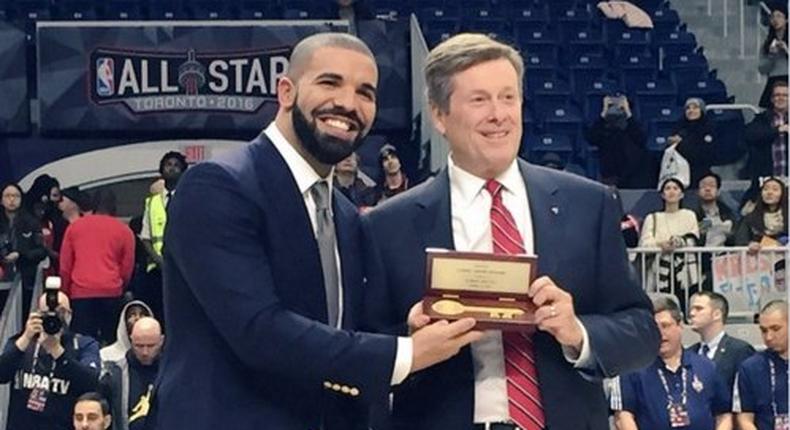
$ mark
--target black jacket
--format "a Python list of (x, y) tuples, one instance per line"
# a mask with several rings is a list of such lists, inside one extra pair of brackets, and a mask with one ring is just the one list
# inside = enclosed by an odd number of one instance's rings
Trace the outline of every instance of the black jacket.
[(779, 135), (778, 129), (773, 126), (774, 111), (769, 110), (757, 115), (746, 127), (744, 133), (744, 140), (748, 146), (749, 160), (748, 166), (751, 179), (773, 175), (773, 166), (772, 145)]
[(682, 139), (675, 149), (686, 159), (689, 164), (691, 176), (691, 185), (696, 186), (702, 176), (709, 171), (713, 161), (714, 147), (714, 138), (713, 127), (704, 116), (697, 120), (689, 121), (684, 118), (675, 127), (673, 134), (679, 135)]

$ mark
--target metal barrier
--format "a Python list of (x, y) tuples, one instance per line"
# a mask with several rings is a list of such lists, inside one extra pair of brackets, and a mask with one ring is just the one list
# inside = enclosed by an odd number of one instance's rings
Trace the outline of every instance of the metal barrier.
[(639, 248), (628, 249), (629, 257), (638, 273), (641, 284), (647, 293), (669, 293), (677, 297), (684, 310), (692, 294), (701, 289), (717, 291), (726, 296), (730, 304), (730, 315), (734, 317), (752, 318), (762, 303), (775, 298), (785, 298), (787, 291), (784, 270), (784, 264), (790, 254), (790, 247), (765, 247), (756, 253), (750, 253), (747, 247), (683, 247), (667, 253), (658, 248)]

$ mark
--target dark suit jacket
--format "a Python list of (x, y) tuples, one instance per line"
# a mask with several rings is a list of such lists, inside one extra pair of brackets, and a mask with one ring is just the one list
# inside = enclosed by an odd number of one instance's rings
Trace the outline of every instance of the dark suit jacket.
[[(541, 332), (534, 336), (538, 370), (547, 423), (552, 430), (607, 429), (607, 406), (599, 377), (614, 375), (648, 365), (656, 357), (659, 339), (648, 298), (637, 284), (627, 260), (619, 225), (621, 214), (618, 203), (604, 187), (572, 175), (519, 162), (526, 183), (535, 238), (535, 252), (539, 256), (538, 275), (549, 275), (558, 285), (572, 294), (577, 314), (588, 331), (595, 367), (583, 377), (563, 356), (560, 345), (550, 335)], [(425, 286), (425, 247), (454, 248), (451, 226), (451, 211), (448, 173), (445, 169), (434, 179), (376, 208), (363, 218), (363, 226), (369, 236), (367, 253), (370, 267), (366, 292), (366, 323), (379, 331), (405, 332), (405, 317), (410, 307), (422, 298)], [(452, 359), (410, 377), (395, 390), (391, 424), (398, 429), (470, 430), (473, 424), (474, 380), (472, 357), (468, 346)]]
[[(189, 170), (180, 181), (178, 194), (169, 205), (170, 220), (165, 234), (164, 297), (168, 329), (155, 396), (155, 429), (283, 429), (287, 430), (364, 428), (367, 400), (384, 398), (389, 392), (396, 347), (395, 337), (340, 331), (328, 327), (325, 296), (319, 252), (303, 199), (285, 161), (264, 134), (254, 142), (220, 160), (200, 164)], [(356, 209), (338, 192), (334, 192), (333, 207), (342, 270), (344, 293), (344, 327), (354, 327), (361, 303), (360, 231)]]
[[(730, 394), (732, 394), (735, 376), (739, 367), (742, 362), (754, 354), (755, 350), (752, 345), (740, 339), (725, 334), (720, 342), (713, 359), (717, 370), (728, 388)], [(699, 353), (700, 343), (698, 342), (688, 348), (689, 352)]]

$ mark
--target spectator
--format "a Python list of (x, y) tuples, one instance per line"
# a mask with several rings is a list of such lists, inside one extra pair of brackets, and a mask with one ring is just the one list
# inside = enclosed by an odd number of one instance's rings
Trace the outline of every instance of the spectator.
[(384, 173), (384, 179), (379, 187), (379, 203), (408, 189), (409, 185), (408, 178), (402, 170), (401, 162), (396, 149), (392, 144), (384, 144), (379, 152), (379, 161)]
[(151, 261), (147, 266), (148, 275), (143, 287), (137, 294), (138, 298), (148, 303), (155, 313), (162, 318), (162, 250), (164, 242), (164, 233), (167, 220), (167, 208), (176, 191), (177, 186), (181, 176), (188, 167), (185, 156), (179, 152), (171, 151), (165, 154), (160, 161), (159, 172), (164, 182), (164, 187), (161, 192), (146, 197), (140, 237)]
[(695, 210), (696, 219), (699, 225), (700, 243), (705, 246), (723, 246), (732, 242), (736, 220), (736, 216), (732, 209), (719, 200), (721, 184), (721, 177), (715, 173), (709, 171), (701, 176), (698, 185), (699, 206)]
[(604, 96), (603, 103), (603, 108), (600, 115), (587, 131), (586, 138), (590, 144), (599, 148), (601, 179), (603, 183), (621, 188), (648, 188), (655, 183), (650, 167), (651, 161), (646, 148), (646, 138), (642, 127), (632, 114), (628, 100), (625, 95)]
[(755, 117), (745, 128), (744, 139), (749, 149), (749, 167), (752, 180), (756, 180), (761, 177), (771, 176), (788, 177), (787, 161), (788, 153), (787, 149), (788, 139), (788, 85), (786, 80), (778, 80), (773, 84), (771, 96), (772, 107)]
[(375, 184), (370, 185), (360, 176), (358, 167), (359, 157), (356, 152), (350, 155), (336, 165), (334, 171), (334, 184), (353, 204), (359, 208), (364, 208), (376, 205), (376, 193)]
[(787, 243), (788, 227), (787, 188), (781, 180), (773, 176), (764, 181), (761, 187), (761, 194), (753, 210), (742, 219), (735, 236), (735, 244), (739, 246), (748, 246), (750, 252), (755, 253), (759, 251), (762, 246), (776, 246)]
[(99, 190), (95, 196), (95, 212), (77, 220), (67, 230), (62, 249), (60, 263), (62, 283), (62, 291), (71, 298), (75, 310), (74, 329), (78, 332), (96, 337), (105, 345), (111, 343), (115, 340), (114, 326), (124, 289), (130, 281), (134, 262), (134, 237), (132, 231), (125, 225), (115, 218), (116, 206), (114, 194), (108, 190)]
[(689, 98), (685, 103), (685, 113), (683, 118), (679, 121), (668, 140), (670, 147), (674, 146), (677, 151), (685, 158), (689, 165), (691, 177), (690, 184), (697, 184), (703, 175), (710, 170), (714, 148), (713, 127), (705, 116), (705, 102), (699, 98)]
[(105, 347), (100, 350), (100, 354), (102, 362), (117, 361), (125, 357), (126, 353), (131, 347), (130, 333), (135, 322), (144, 317), (152, 317), (154, 316), (149, 306), (143, 302), (138, 300), (133, 300), (125, 305), (120, 314), (116, 332), (116, 341), (112, 344)]
[(681, 304), (684, 308), (686, 302), (683, 290), (693, 293), (692, 289), (698, 284), (696, 262), (696, 257), (682, 252), (678, 253), (672, 253), (676, 250), (687, 246), (696, 246), (699, 235), (695, 213), (689, 210), (681, 208), (684, 188), (679, 180), (671, 178), (664, 181), (661, 186), (661, 196), (664, 202), (664, 210), (651, 213), (645, 218), (641, 233), (640, 242), (640, 247), (658, 247), (663, 252), (654, 260), (652, 272), (648, 277), (648, 282), (653, 285), (650, 289), (656, 291), (671, 292), (679, 298)]
[(692, 296), (689, 315), (691, 328), (700, 335), (701, 342), (696, 343), (689, 347), (689, 351), (706, 357), (714, 362), (717, 370), (731, 396), (736, 373), (740, 364), (754, 353), (754, 348), (743, 340), (729, 336), (725, 331), (725, 325), (727, 320), (729, 308), (727, 299), (719, 293), (707, 291), (702, 291)]
[(91, 211), (91, 207), (90, 198), (84, 192), (80, 191), (78, 187), (70, 187), (62, 190), (62, 198), (58, 205), (64, 219), (70, 224), (85, 214)]
[(786, 429), (788, 424), (788, 314), (787, 302), (783, 300), (774, 300), (764, 306), (759, 316), (759, 326), (766, 349), (757, 353), (742, 363), (737, 374), (733, 406), (739, 428), (743, 430), (771, 430)]
[(768, 108), (771, 104), (771, 91), (775, 82), (782, 80), (786, 82), (788, 78), (788, 43), (787, 20), (787, 0), (777, 0), (771, 7), (771, 12), (768, 33), (759, 51), (759, 62), (758, 69), (760, 73), (768, 78), (767, 82), (759, 102), (759, 107)]
[(40, 222), (42, 233), (42, 240), (49, 258), (49, 266), (46, 271), (45, 275), (57, 275), (58, 255), (67, 224), (59, 208), (59, 204), (62, 199), (59, 181), (45, 173), (37, 177), (26, 194), (24, 205), (27, 209)]
[(611, 395), (611, 406), (614, 411), (616, 425), (619, 430), (634, 430), (638, 429), (665, 430), (680, 428), (691, 430), (732, 429), (730, 396), (724, 382), (716, 371), (715, 366), (708, 358), (683, 349), (681, 341), (683, 329), (681, 312), (674, 300), (667, 297), (654, 299), (654, 315), (661, 334), (659, 356), (650, 367), (620, 376)]
[(25, 315), (29, 312), (38, 264), (48, 254), (44, 247), (41, 229), (36, 219), (22, 207), (22, 190), (18, 185), (11, 183), (2, 188), (2, 211), (0, 211), (0, 257), (2, 257), (3, 271), (7, 272), (5, 278), (13, 277), (14, 273), (20, 273), (23, 290), (23, 310)]
[(103, 363), (105, 370), (100, 383), (101, 389), (110, 400), (114, 426), (114, 430), (144, 430), (150, 405), (153, 383), (159, 367), (159, 357), (164, 339), (160, 325), (156, 319), (149, 317), (143, 317), (134, 323), (131, 334), (131, 340), (132, 348), (119, 360)]
[(38, 304), (38, 311), (30, 313), (23, 332), (8, 339), (0, 359), (0, 383), (11, 383), (7, 422), (7, 430), (66, 430), (72, 427), (72, 408), (77, 398), (83, 393), (95, 390), (98, 376), (99, 356), (98, 344), (94, 339), (72, 332), (69, 327), (72, 314), (68, 297), (62, 293), (57, 293), (55, 313), (63, 326), (53, 335), (44, 331), (43, 314), (52, 310), (46, 299), (47, 294), (42, 295)]
[(89, 392), (80, 396), (77, 400), (74, 407), (73, 422), (74, 430), (108, 430), (112, 424), (112, 418), (110, 411), (109, 403), (99, 394), (95, 392)]

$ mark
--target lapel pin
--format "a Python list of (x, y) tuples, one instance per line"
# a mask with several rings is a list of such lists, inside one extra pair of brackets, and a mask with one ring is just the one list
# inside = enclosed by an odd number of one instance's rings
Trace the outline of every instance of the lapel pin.
[(559, 208), (557, 206), (553, 206), (551, 207), (551, 211), (554, 215), (558, 215), (559, 212)]

